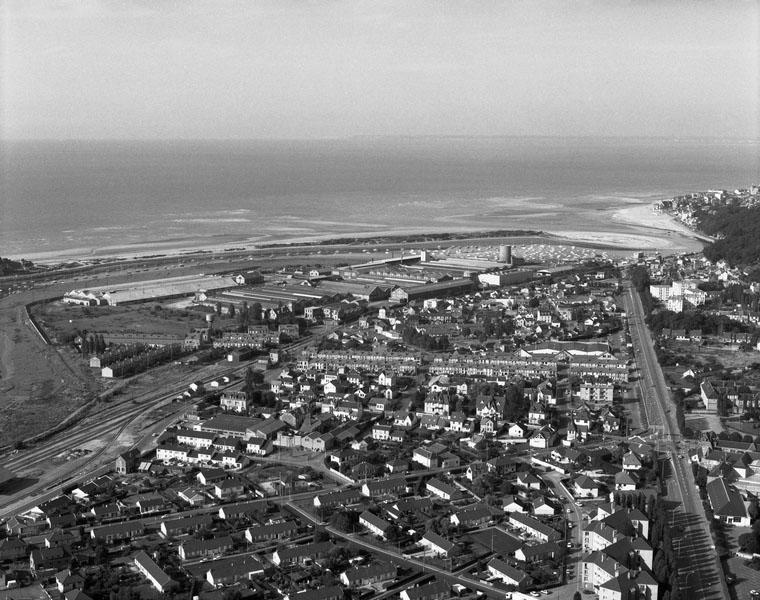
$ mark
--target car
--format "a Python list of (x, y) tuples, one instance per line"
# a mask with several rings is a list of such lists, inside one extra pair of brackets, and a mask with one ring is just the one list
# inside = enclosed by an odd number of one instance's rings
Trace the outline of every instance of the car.
[(530, 594), (532, 596), (536, 597), (540, 597), (541, 594), (539, 592), (535, 591), (531, 591)]
[(580, 507), (582, 506), (582, 503), (577, 501), (575, 502), (575, 506)]

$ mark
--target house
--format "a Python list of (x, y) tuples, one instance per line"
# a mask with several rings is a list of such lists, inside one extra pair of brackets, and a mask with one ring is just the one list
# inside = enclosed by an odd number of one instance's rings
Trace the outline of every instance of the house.
[(139, 464), (140, 457), (140, 453), (138, 449), (133, 449), (119, 455), (115, 462), (115, 469), (116, 473), (120, 474), (135, 473)]
[(521, 590), (525, 589), (528, 581), (528, 577), (526, 573), (519, 569), (510, 565), (499, 558), (492, 558), (487, 565), (488, 571), (494, 576), (499, 578), (506, 585), (512, 585)]
[(247, 393), (241, 389), (227, 389), (222, 392), (220, 400), (220, 407), (225, 410), (239, 413), (243, 413), (247, 411), (249, 406)]
[(575, 497), (582, 498), (597, 498), (599, 494), (599, 484), (589, 477), (585, 475), (578, 475), (573, 481), (571, 488)]
[(32, 574), (36, 575), (38, 571), (45, 569), (59, 571), (67, 567), (72, 559), (70, 555), (63, 547), (55, 547), (51, 548), (41, 548), (32, 550), (29, 556), (29, 566)]
[(254, 543), (264, 541), (268, 541), (290, 537), (298, 532), (298, 526), (295, 522), (287, 520), (273, 523), (265, 525), (253, 526), (246, 529), (245, 536), (246, 540), (250, 543)]
[(385, 538), (389, 530), (393, 527), (392, 524), (385, 520), (370, 512), (365, 510), (359, 515), (359, 524), (367, 529), (374, 534), (383, 538)]
[(451, 500), (460, 496), (460, 492), (458, 489), (451, 485), (442, 481), (436, 477), (434, 477), (427, 481), (426, 486), (427, 491), (445, 500)]
[(372, 439), (380, 441), (389, 441), (393, 427), (391, 425), (375, 424), (372, 429)]
[(98, 521), (100, 521), (117, 518), (121, 515), (121, 506), (114, 502), (104, 504), (95, 506), (90, 509), (90, 514)]
[(509, 522), (512, 526), (525, 532), (531, 536), (541, 540), (545, 542), (550, 541), (555, 541), (561, 538), (561, 534), (552, 528), (531, 517), (518, 512), (512, 512), (509, 516)]
[(534, 448), (545, 449), (550, 447), (556, 443), (556, 431), (548, 426), (544, 426), (534, 432), (529, 438), (529, 445)]
[(531, 425), (541, 425), (548, 419), (548, 415), (547, 411), (545, 407), (542, 403), (538, 402), (533, 402), (529, 409), (528, 416), (528, 423)]
[(144, 524), (138, 520), (109, 525), (93, 527), (90, 533), (93, 540), (102, 540), (108, 544), (121, 540), (132, 539), (144, 535), (145, 531)]
[(632, 451), (630, 450), (624, 454), (622, 458), (622, 469), (629, 471), (639, 471), (642, 467), (642, 463), (639, 457)]
[(489, 459), (485, 464), (487, 472), (502, 476), (513, 473), (517, 470), (517, 462), (512, 456), (503, 455)]
[(409, 461), (404, 459), (394, 459), (386, 462), (385, 466), (390, 473), (404, 473), (409, 470)]
[(229, 473), (223, 469), (217, 468), (203, 468), (197, 473), (196, 477), (197, 481), (203, 485), (211, 485), (229, 478)]
[(470, 417), (460, 412), (451, 413), (449, 420), (448, 430), (454, 432), (468, 434), (474, 433), (476, 428), (476, 420), (472, 417)]
[(11, 537), (0, 540), (0, 562), (11, 561), (21, 559), (28, 556), (27, 545), (24, 541), (16, 537)]
[(140, 514), (148, 514), (162, 511), (166, 506), (166, 500), (161, 496), (157, 494), (149, 494), (141, 497), (135, 502), (135, 507), (139, 510)]
[(632, 491), (637, 489), (637, 481), (636, 481), (630, 471), (622, 470), (620, 472), (616, 473), (614, 478), (615, 490), (622, 491)]
[(195, 558), (216, 555), (225, 553), (233, 548), (233, 542), (231, 536), (220, 536), (209, 539), (190, 539), (186, 540), (179, 546), (178, 553), (181, 559), (185, 561)]
[(750, 527), (750, 519), (745, 504), (740, 495), (734, 488), (729, 486), (723, 478), (717, 478), (707, 484), (706, 488), (709, 501), (714, 514), (714, 518), (722, 521), (727, 524), (733, 524), (742, 527)]
[(56, 585), (58, 590), (61, 594), (76, 589), (81, 589), (84, 584), (84, 578), (79, 573), (75, 572), (68, 568), (63, 570), (62, 570), (55, 574)]
[(542, 483), (540, 479), (530, 471), (525, 471), (518, 474), (516, 481), (517, 485), (524, 487), (529, 489), (540, 490)]
[(218, 435), (216, 433), (190, 430), (179, 430), (176, 434), (177, 442), (182, 445), (191, 446), (197, 449), (209, 449)]
[(367, 497), (379, 497), (393, 495), (405, 494), (407, 485), (405, 477), (401, 475), (373, 481), (365, 482), (362, 487), (362, 494)]
[(486, 465), (480, 461), (470, 462), (465, 472), (466, 477), (469, 481), (473, 481), (485, 472), (486, 472)]
[(439, 457), (438, 453), (433, 451), (428, 447), (415, 448), (412, 455), (412, 461), (418, 463), (424, 467), (429, 469), (439, 467)]
[[(362, 497), (362, 492), (357, 489), (348, 489), (340, 491), (329, 492), (315, 496), (313, 502), (315, 508), (331, 508), (348, 506), (360, 502)], [(369, 494), (364, 494), (368, 496)]]
[(205, 563), (208, 568), (205, 577), (207, 582), (214, 587), (219, 587), (233, 584), (242, 580), (249, 580), (258, 575), (263, 575), (264, 571), (263, 564), (253, 555), (250, 554), (246, 555), (238, 555), (226, 558), (222, 558)]
[(455, 549), (455, 544), (432, 531), (428, 531), (420, 540), (419, 544), (435, 554), (447, 556)]
[(531, 506), (532, 514), (538, 516), (553, 516), (557, 512), (555, 507), (551, 504), (542, 496), (538, 496), (531, 501)]
[(406, 589), (400, 592), (400, 600), (444, 600), (451, 595), (451, 588), (447, 583), (435, 581), (434, 582)]
[(520, 561), (527, 562), (532, 562), (541, 560), (554, 559), (561, 555), (562, 550), (558, 544), (554, 541), (531, 545), (525, 544), (515, 551), (515, 558)]
[(246, 453), (261, 456), (266, 456), (273, 451), (273, 445), (271, 441), (263, 437), (256, 438), (250, 438), (246, 444)]
[(234, 497), (243, 494), (244, 490), (244, 486), (241, 481), (233, 479), (226, 479), (215, 484), (214, 489), (214, 494), (218, 499), (226, 500)]
[(525, 513), (526, 511), (525, 506), (513, 495), (505, 495), (502, 500), (502, 507), (505, 512), (509, 513), (514, 512)]
[(317, 542), (301, 545), (288, 547), (275, 550), (272, 556), (272, 561), (275, 566), (297, 564), (302, 564), (307, 560), (318, 560), (327, 557), (335, 545), (329, 541)]
[(159, 592), (164, 593), (168, 591), (172, 586), (174, 582), (145, 552), (141, 550), (135, 555), (133, 560), (135, 566), (150, 582)]
[(212, 526), (212, 518), (210, 514), (201, 514), (174, 519), (170, 519), (162, 521), (160, 527), (160, 535), (166, 538), (194, 532)]
[(493, 517), (491, 510), (486, 504), (480, 503), (463, 508), (450, 516), (450, 521), (454, 526), (471, 527), (479, 527), (488, 523)]
[(209, 501), (209, 498), (199, 490), (193, 487), (189, 487), (178, 492), (178, 498), (194, 507), (203, 506)]
[(232, 504), (226, 504), (219, 507), (218, 515), (220, 519), (228, 520), (244, 518), (249, 518), (257, 513), (261, 509), (261, 505), (256, 501), (251, 501), (247, 502), (240, 502)]
[(171, 461), (187, 462), (190, 450), (188, 448), (175, 445), (166, 445), (164, 446), (159, 446), (156, 450), (156, 456), (157, 460), (167, 463)]
[(354, 566), (341, 573), (339, 578), (342, 584), (350, 588), (364, 587), (383, 582), (394, 580), (397, 576), (397, 567), (391, 564), (376, 562), (369, 565), (361, 566)]

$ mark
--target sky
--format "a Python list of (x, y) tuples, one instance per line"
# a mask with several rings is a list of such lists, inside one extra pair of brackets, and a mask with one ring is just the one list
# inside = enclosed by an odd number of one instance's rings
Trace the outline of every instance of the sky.
[(360, 135), (484, 135), (712, 137), (750, 139), (760, 138), (760, 3), (753, 0), (580, 0), (502, 1), (480, 0), (322, 0), (0, 0), (0, 139), (187, 139), (338, 138)]

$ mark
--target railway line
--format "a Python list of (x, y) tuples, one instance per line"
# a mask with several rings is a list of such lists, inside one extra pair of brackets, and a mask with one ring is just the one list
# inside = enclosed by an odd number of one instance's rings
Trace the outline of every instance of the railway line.
[[(175, 399), (187, 391), (190, 381), (201, 381), (207, 385), (224, 377), (230, 377), (230, 382), (213, 389), (215, 393), (237, 384), (249, 365), (243, 364), (223, 369), (199, 379), (195, 378), (189, 379), (156, 393), (147, 393), (133, 398), (127, 397), (101, 405), (81, 420), (44, 441), (13, 454), (6, 453), (3, 462), (5, 467), (34, 482), (21, 490), (0, 499), (0, 517), (15, 512), (15, 507), (20, 500), (61, 487), (60, 482), (67, 482), (77, 478), (86, 478), (101, 470), (105, 461), (115, 459), (119, 452), (134, 445), (132, 438), (119, 444), (119, 439), (130, 426), (142, 425), (140, 431), (144, 431), (160, 421), (172, 422), (187, 408), (185, 402), (181, 402), (177, 408), (155, 416), (149, 423), (141, 424), (141, 420), (151, 419), (151, 415), (161, 408), (175, 405)], [(90, 445), (96, 447), (80, 458), (61, 461), (61, 454)], [(284, 346), (282, 351), (291, 352), (306, 346), (310, 342), (309, 338)]]

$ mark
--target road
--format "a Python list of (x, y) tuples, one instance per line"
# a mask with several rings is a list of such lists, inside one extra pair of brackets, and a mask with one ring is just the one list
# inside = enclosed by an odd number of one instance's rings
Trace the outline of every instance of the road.
[[(380, 554), (391, 560), (396, 564), (403, 564), (407, 567), (420, 570), (424, 573), (433, 574), (452, 584), (457, 583), (476, 591), (481, 591), (490, 597), (503, 600), (505, 596), (504, 590), (491, 585), (462, 575), (423, 561), (408, 557), (399, 552), (377, 546), (357, 534), (347, 533), (328, 525), (323, 528), (332, 535), (365, 549), (375, 554)], [(312, 515), (294, 503), (287, 503), (289, 508), (300, 515), (304, 520), (316, 525), (323, 524)], [(512, 592), (512, 598), (516, 600), (530, 600), (532, 596), (519, 592)]]
[(657, 358), (653, 341), (644, 319), (645, 315), (639, 295), (627, 281), (624, 300), (640, 376), (642, 398), (650, 430), (656, 431), (658, 450), (669, 458), (668, 498), (678, 502), (677, 508), (673, 512), (674, 524), (684, 529), (683, 535), (674, 541), (679, 567), (679, 582), (683, 592), (693, 598), (720, 599), (727, 597), (727, 590), (721, 569), (717, 563), (711, 536), (688, 458), (679, 459), (679, 446), (681, 437), (667, 384)]

